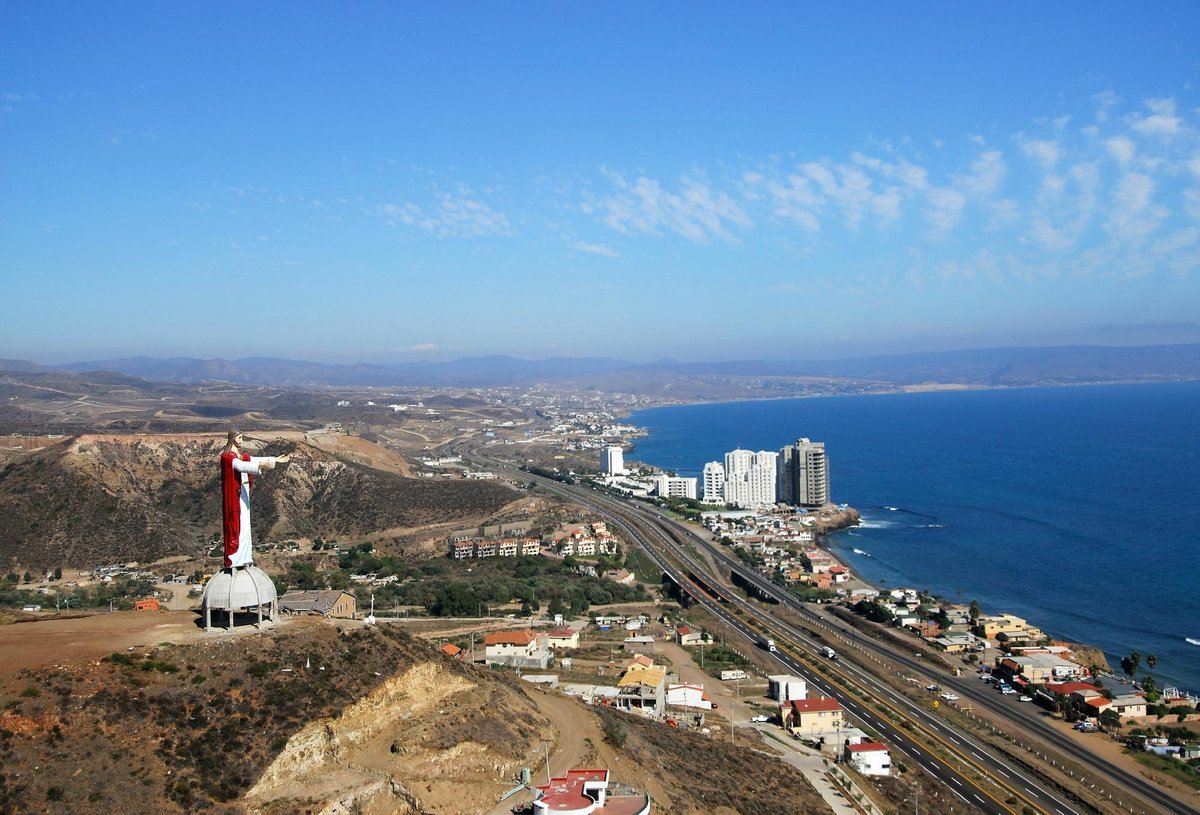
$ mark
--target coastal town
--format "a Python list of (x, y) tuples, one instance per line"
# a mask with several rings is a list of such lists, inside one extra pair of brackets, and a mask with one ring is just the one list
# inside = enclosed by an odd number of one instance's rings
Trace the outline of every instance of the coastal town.
[[(664, 739), (694, 752), (696, 739), (736, 750), (766, 751), (792, 770), (836, 813), (850, 800), (882, 808), (895, 798), (891, 781), (925, 784), (930, 797), (955, 780), (922, 775), (926, 720), (983, 741), (977, 749), (1007, 767), (1020, 743), (991, 735), (990, 727), (1047, 727), (1090, 755), (1106, 757), (1109, 744), (1157, 762), (1155, 772), (1187, 771), (1196, 759), (1196, 697), (1157, 679), (1154, 654), (1128, 656), (1117, 674), (1100, 650), (1046, 634), (1057, 626), (913, 587), (870, 585), (830, 544), (830, 536), (856, 531), (862, 518), (829, 488), (838, 460), (822, 441), (802, 436), (779, 450), (732, 449), (691, 478), (635, 460), (641, 431), (618, 409), (593, 406), (530, 419), (503, 406), (448, 407), (436, 399), (377, 399), (338, 404), (347, 417), (271, 443), (308, 451), (313, 473), (338, 473), (329, 453), (348, 454), (356, 467), (390, 465), (426, 489), (506, 489), (497, 510), (462, 523), (444, 522), (405, 542), (409, 555), (392, 540), (291, 534), (261, 541), (259, 558), (281, 584), (277, 600), (259, 616), (239, 610), (207, 616), (200, 632), (216, 637), (249, 623), (280, 631), (317, 622), (343, 631), (382, 625), (410, 630), (453, 664), (519, 682), (538, 704), (583, 704), (601, 718), (594, 740), (620, 757), (624, 738)], [(64, 614), (156, 616), (185, 613), (211, 593), (202, 559), (176, 559), (11, 574), (7, 582), (28, 618), (51, 621)], [(552, 811), (556, 802), (587, 800), (595, 813), (644, 810), (662, 790), (629, 768), (603, 779), (586, 754), (555, 751), (545, 785), (529, 779), (508, 803)], [(406, 432), (376, 424), (368, 445), (352, 416), (384, 408)], [(659, 549), (645, 524), (650, 518), (663, 535), (689, 541), (686, 550)], [(83, 436), (72, 448), (85, 454), (119, 442)], [(418, 433), (441, 444), (404, 446), (401, 438)], [(859, 670), (869, 670), (886, 689), (861, 685)], [(153, 450), (149, 436), (132, 438), (132, 449)], [(20, 437), (30, 456), (42, 449), (32, 437)], [(140, 664), (163, 664), (162, 654), (148, 654)], [(888, 728), (888, 716), (910, 724)]]

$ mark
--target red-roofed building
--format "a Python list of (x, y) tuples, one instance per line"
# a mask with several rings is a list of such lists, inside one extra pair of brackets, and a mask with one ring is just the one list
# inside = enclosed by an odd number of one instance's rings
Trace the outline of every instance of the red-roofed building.
[(551, 655), (545, 640), (530, 629), (495, 632), (487, 635), (484, 640), (486, 661), (490, 664), (510, 665), (529, 668), (545, 669), (549, 663)]
[(882, 776), (890, 776), (890, 750), (886, 745), (876, 742), (864, 742), (847, 745), (844, 754), (847, 762), (863, 775)]
[(650, 811), (650, 800), (648, 795), (608, 795), (609, 769), (571, 769), (565, 776), (552, 778), (549, 784), (534, 787), (536, 798), (533, 804), (534, 815), (647, 815)]
[(1099, 694), (1100, 688), (1090, 683), (1082, 682), (1066, 682), (1064, 683), (1046, 683), (1045, 688), (1050, 692), (1067, 696), (1076, 692), (1089, 692)]
[(463, 659), (463, 649), (460, 648), (452, 643), (447, 643), (439, 650), (448, 656), (459, 660)]
[(792, 699), (781, 708), (781, 720), (785, 728), (795, 735), (804, 736), (818, 736), (836, 732), (844, 725), (844, 712), (842, 706), (836, 700), (828, 698)]
[(547, 637), (547, 643), (550, 648), (555, 649), (574, 649), (579, 647), (579, 631), (569, 628), (561, 628), (550, 631)]
[(677, 641), (680, 645), (687, 646), (698, 646), (712, 642), (711, 636), (707, 638), (699, 631), (690, 628), (686, 626), (679, 626), (676, 630)]

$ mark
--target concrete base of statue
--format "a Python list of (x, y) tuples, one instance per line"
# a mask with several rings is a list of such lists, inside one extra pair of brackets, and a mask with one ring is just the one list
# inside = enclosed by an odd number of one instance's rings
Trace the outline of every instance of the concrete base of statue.
[(212, 576), (205, 587), (202, 602), (205, 619), (205, 630), (212, 630), (212, 610), (226, 611), (229, 630), (235, 626), (235, 612), (256, 613), (257, 625), (261, 626), (265, 616), (270, 622), (275, 620), (277, 609), (277, 592), (274, 584), (267, 574), (251, 564), (241, 567), (222, 570)]

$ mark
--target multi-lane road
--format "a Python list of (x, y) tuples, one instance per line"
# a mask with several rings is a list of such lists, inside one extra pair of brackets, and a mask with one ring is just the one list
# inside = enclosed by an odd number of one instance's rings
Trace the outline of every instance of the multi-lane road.
[[(978, 707), (987, 709), (1013, 723), (1016, 738), (1045, 745), (1029, 754), (1030, 762), (1053, 761), (1056, 769), (1068, 774), (1093, 797), (1130, 813), (1188, 813), (1196, 811), (1166, 791), (1088, 751), (1084, 745), (1048, 726), (1032, 706), (1009, 703), (972, 678), (958, 679), (871, 638), (854, 633), (788, 593), (691, 530), (640, 505), (587, 488), (563, 484), (509, 468), (503, 462), (487, 460), (487, 467), (509, 470), (518, 480), (531, 480), (603, 515), (651, 558), (659, 568), (713, 614), (754, 645), (762, 635), (773, 637), (782, 648), (774, 655), (782, 671), (802, 676), (820, 693), (838, 700), (855, 718), (904, 756), (906, 763), (927, 770), (965, 803), (987, 813), (1021, 812), (1024, 808), (1060, 815), (1082, 815), (1097, 809), (1041, 780), (1002, 753), (878, 678), (882, 670), (900, 670), (922, 683), (936, 683)], [(710, 566), (714, 560), (766, 597), (798, 614), (803, 623), (791, 626), (758, 603), (728, 589)], [(836, 644), (842, 658), (834, 664), (816, 657), (823, 645)]]

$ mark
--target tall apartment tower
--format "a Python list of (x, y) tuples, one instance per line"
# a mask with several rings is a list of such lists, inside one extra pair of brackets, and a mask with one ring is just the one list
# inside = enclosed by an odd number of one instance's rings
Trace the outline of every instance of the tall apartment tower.
[(724, 485), (725, 481), (725, 470), (721, 462), (714, 461), (706, 463), (703, 469), (703, 496), (702, 500), (706, 503), (721, 504), (725, 503)]
[(621, 475), (626, 473), (623, 462), (623, 452), (621, 446), (605, 446), (600, 453), (600, 470), (603, 475)]
[(764, 451), (754, 452), (739, 449), (727, 453), (725, 457), (725, 503), (743, 507), (749, 507), (776, 503), (776, 487), (777, 453)]
[(779, 500), (783, 503), (799, 506), (817, 507), (829, 502), (829, 486), (828, 463), (823, 442), (813, 442), (807, 438), (800, 438), (794, 445), (781, 449), (778, 458), (778, 476)]

